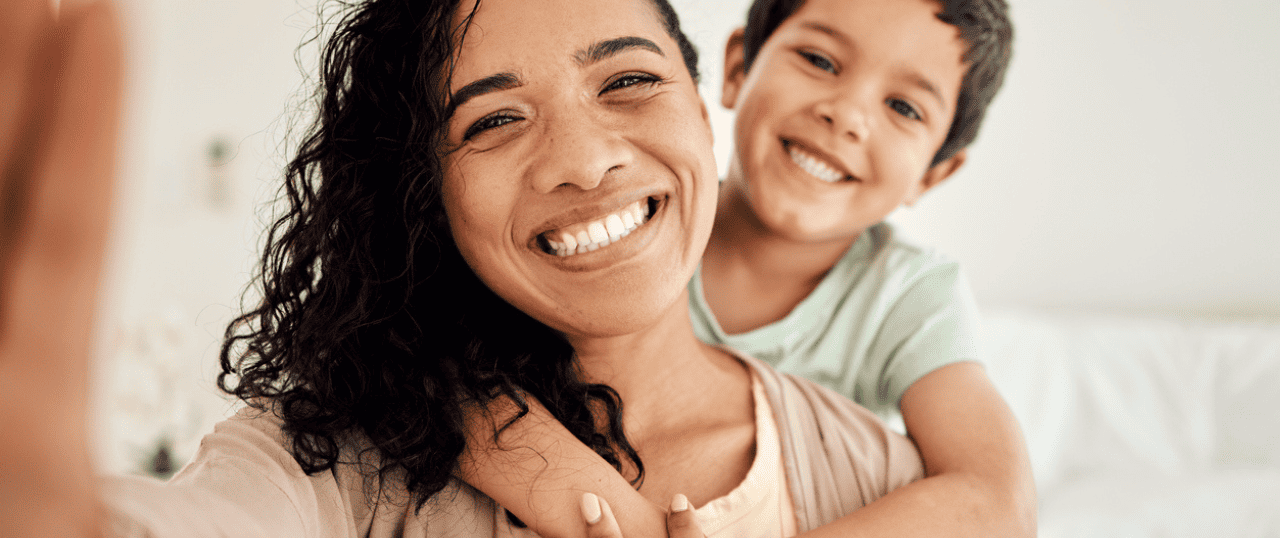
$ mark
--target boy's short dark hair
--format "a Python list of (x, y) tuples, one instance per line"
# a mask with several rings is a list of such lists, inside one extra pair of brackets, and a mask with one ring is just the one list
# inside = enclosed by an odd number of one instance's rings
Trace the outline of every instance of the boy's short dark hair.
[[(939, 19), (958, 28), (961, 36), (968, 46), (963, 61), (970, 64), (961, 84), (955, 115), (946, 139), (934, 157), (931, 166), (944, 161), (974, 141), (987, 108), (1002, 85), (1012, 51), (1013, 30), (1005, 0), (936, 0), (942, 7), (942, 12), (937, 15)], [(744, 70), (749, 70), (755, 57), (765, 42), (782, 23), (803, 5), (804, 0), (755, 0), (750, 7), (744, 34)]]

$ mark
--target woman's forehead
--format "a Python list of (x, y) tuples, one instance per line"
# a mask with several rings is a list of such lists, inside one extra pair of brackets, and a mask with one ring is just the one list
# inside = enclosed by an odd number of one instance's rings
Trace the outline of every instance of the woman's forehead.
[[(454, 76), (455, 81), (516, 69), (523, 71), (542, 62), (580, 62), (582, 54), (593, 46), (605, 41), (635, 37), (645, 39), (659, 46), (665, 55), (678, 54), (658, 17), (657, 11), (649, 0), (481, 0), (464, 33)], [(471, 12), (472, 3), (464, 2), (459, 12), (462, 17)]]

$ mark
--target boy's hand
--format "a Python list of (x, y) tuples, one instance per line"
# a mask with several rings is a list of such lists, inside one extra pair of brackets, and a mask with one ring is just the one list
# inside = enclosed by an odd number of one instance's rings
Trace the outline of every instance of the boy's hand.
[[(582, 515), (586, 522), (589, 538), (623, 538), (617, 522), (607, 502), (592, 493), (584, 493), (581, 502)], [(690, 508), (687, 497), (678, 494), (673, 498), (667, 517), (668, 538), (705, 538), (701, 529), (694, 512)]]

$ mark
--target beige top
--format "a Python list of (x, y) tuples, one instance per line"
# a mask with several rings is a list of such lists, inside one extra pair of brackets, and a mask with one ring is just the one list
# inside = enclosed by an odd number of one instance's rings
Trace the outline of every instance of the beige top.
[[(756, 432), (756, 451), (751, 467), (743, 481), (729, 493), (695, 509), (698, 520), (707, 538), (767, 538), (788, 537), (797, 535), (795, 513), (785, 475), (778, 432), (772, 409), (759, 378), (753, 371), (752, 386)], [(538, 536), (527, 528), (516, 528), (498, 510), (495, 524), (497, 538), (533, 538)]]
[[(194, 460), (168, 483), (137, 477), (112, 478), (104, 480), (104, 501), (113, 517), (111, 537), (202, 538), (210, 537), (265, 538), (415, 538), (498, 535), (503, 512), (491, 499), (455, 479), (416, 513), (402, 487), (388, 483), (388, 493), (374, 500), (379, 483), (360, 474), (360, 466), (345, 463), (330, 471), (306, 476), (290, 454), (277, 417), (247, 409), (219, 424), (203, 440)], [(759, 361), (743, 357), (754, 373), (758, 453), (743, 486), (697, 511), (706, 531), (724, 536), (785, 536), (817, 527), (870, 502), (923, 474), (919, 457), (910, 441), (886, 428), (872, 413), (811, 382), (775, 372)], [(780, 444), (782, 469), (777, 469), (779, 457), (758, 454)], [(774, 507), (753, 515), (754, 506)], [(784, 509), (794, 504), (794, 516)], [(773, 428), (774, 435), (761, 434)]]
[(797, 534), (795, 510), (787, 483), (782, 457), (778, 430), (771, 406), (758, 376), (753, 372), (752, 390), (755, 407), (756, 437), (756, 454), (751, 468), (741, 484), (729, 493), (696, 509), (699, 522), (708, 538), (790, 537)]

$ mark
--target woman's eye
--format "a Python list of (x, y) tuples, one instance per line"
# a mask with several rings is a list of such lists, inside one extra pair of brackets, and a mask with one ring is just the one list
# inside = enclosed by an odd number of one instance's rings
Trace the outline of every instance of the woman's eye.
[(464, 141), (469, 140), (475, 136), (489, 130), (522, 120), (522, 118), (508, 114), (494, 114), (483, 118), (470, 126), (465, 132), (463, 138)]
[(663, 78), (647, 73), (627, 73), (610, 80), (600, 92), (601, 95), (613, 91), (635, 86), (650, 85), (655, 85), (664, 82)]
[(835, 63), (830, 59), (822, 54), (810, 51), (799, 51), (799, 54), (812, 65), (822, 70), (835, 74), (837, 70)]
[(899, 99), (890, 99), (885, 102), (896, 112), (909, 119), (916, 120), (920, 120), (921, 117), (917, 110), (910, 104)]

